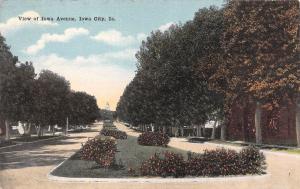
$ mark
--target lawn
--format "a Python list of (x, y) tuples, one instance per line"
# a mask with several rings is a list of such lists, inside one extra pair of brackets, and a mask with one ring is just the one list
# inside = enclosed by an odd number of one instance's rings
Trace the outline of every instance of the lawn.
[(39, 136), (24, 137), (20, 137), (12, 139), (7, 141), (3, 140), (0, 141), (0, 147), (5, 147), (14, 145), (20, 143), (24, 143), (37, 141), (42, 140), (54, 138), (59, 137), (61, 136), (55, 135), (56, 136), (50, 135), (46, 135), (48, 136), (43, 136), (37, 137)]
[(273, 147), (272, 151), (279, 152), (283, 152), (291, 154), (296, 154), (300, 155), (300, 149), (279, 149), (281, 150), (274, 148)]
[(298, 148), (291, 148), (296, 146), (294, 145), (287, 146), (282, 145), (280, 146), (264, 144), (260, 145), (256, 145), (255, 143), (235, 143), (229, 142), (218, 140), (211, 140), (210, 143), (220, 144), (231, 145), (231, 146), (244, 147), (253, 145), (257, 147), (262, 150), (270, 150), (276, 152), (282, 152), (292, 154), (299, 154), (300, 156), (300, 149)]
[(52, 173), (54, 176), (72, 177), (109, 178), (118, 178), (131, 177), (128, 173), (128, 169), (132, 168), (138, 171), (140, 166), (143, 161), (149, 159), (149, 157), (155, 153), (163, 153), (167, 151), (171, 151), (177, 153), (181, 153), (187, 159), (187, 151), (182, 150), (170, 147), (143, 146), (137, 144), (137, 137), (132, 136), (128, 136), (127, 140), (117, 140), (117, 147), (118, 151), (116, 155), (116, 160), (118, 164), (123, 164), (125, 169), (113, 169), (111, 168), (107, 169), (103, 168), (99, 168), (95, 162), (91, 161), (81, 160), (80, 155), (77, 151), (71, 158), (66, 161)]
[(25, 137), (21, 137), (14, 139), (11, 140), (14, 142), (18, 142), (16, 143), (20, 142), (22, 143), (23, 142), (32, 142), (40, 140), (50, 139), (53, 138), (59, 137), (62, 135), (49, 135), (45, 136), (41, 136), (39, 137), (37, 136)]
[(17, 144), (16, 143), (10, 140), (8, 141), (4, 140), (0, 140), (0, 148), (10, 146)]

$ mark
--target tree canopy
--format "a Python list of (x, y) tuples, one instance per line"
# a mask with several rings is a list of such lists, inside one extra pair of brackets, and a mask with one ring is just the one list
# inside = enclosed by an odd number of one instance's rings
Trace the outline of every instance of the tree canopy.
[(4, 122), (8, 123), (19, 122), (36, 125), (41, 127), (58, 125), (62, 127), (66, 126), (66, 118), (69, 117), (70, 123), (76, 125), (93, 123), (99, 116), (99, 110), (96, 99), (92, 96), (84, 92), (75, 92), (70, 89), (70, 82), (63, 77), (49, 70), (43, 70), (37, 77), (32, 62), (21, 63), (10, 51), (9, 47), (6, 45), (4, 37), (0, 36), (0, 126), (2, 133), (5, 130), (9, 129), (9, 123), (4, 126)]

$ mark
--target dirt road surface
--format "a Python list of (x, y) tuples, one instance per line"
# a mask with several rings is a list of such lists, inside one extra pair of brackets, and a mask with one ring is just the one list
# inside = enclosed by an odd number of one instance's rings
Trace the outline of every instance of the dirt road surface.
[[(137, 188), (151, 189), (155, 188), (160, 189), (200, 189), (204, 188), (215, 189), (300, 189), (300, 155), (293, 155), (270, 152), (265, 152), (268, 168), (268, 176), (258, 177), (249, 177), (234, 179), (236, 178), (226, 179), (209, 179), (203, 178), (202, 182), (180, 183), (132, 183), (128, 182), (114, 183), (103, 182), (99, 183), (92, 182), (86, 183), (74, 183), (59, 181), (52, 181), (47, 178), (48, 173), (56, 166), (80, 148), (81, 144), (86, 141), (89, 137), (95, 137), (102, 126), (97, 125), (94, 132), (73, 133), (66, 139), (56, 139), (13, 147), (0, 150), (0, 188), (5, 189), (82, 189), (139, 189)], [(172, 138), (169, 145), (175, 147), (196, 152), (200, 152), (206, 149), (214, 149), (219, 146), (212, 144), (189, 143), (184, 138)], [(115, 124), (121, 130), (125, 131), (130, 135), (138, 136), (138, 133), (131, 130), (120, 123)], [(233, 149), (238, 147), (229, 147)]]

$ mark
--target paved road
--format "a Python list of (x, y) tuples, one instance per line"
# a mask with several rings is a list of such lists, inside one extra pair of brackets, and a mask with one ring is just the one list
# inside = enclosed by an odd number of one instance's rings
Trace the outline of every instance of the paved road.
[[(94, 137), (98, 132), (88, 132), (73, 134), (67, 139), (54, 140), (0, 150), (0, 188), (7, 189), (23, 188), (38, 189), (54, 189), (58, 188), (65, 189), (94, 189), (98, 188), (105, 189), (135, 189), (140, 188), (151, 189), (156, 188), (171, 189), (197, 189), (205, 188), (224, 189), (228, 188), (233, 189), (270, 189), (300, 189), (300, 156), (290, 155), (284, 155), (277, 153), (266, 153), (267, 159), (269, 176), (265, 177), (238, 179), (230, 179), (226, 181), (216, 179), (203, 180), (203, 182), (197, 183), (109, 183), (67, 183), (47, 180), (47, 175), (51, 169), (80, 148), (82, 142), (86, 141), (88, 137)], [(202, 144), (188, 143), (183, 139), (177, 138), (173, 138), (170, 143), (171, 146), (200, 153), (204, 149), (215, 149), (217, 146), (213, 144)], [(129, 135), (139, 135), (121, 124), (117, 124), (117, 127), (122, 130), (127, 131)], [(96, 129), (100, 130), (99, 124)]]

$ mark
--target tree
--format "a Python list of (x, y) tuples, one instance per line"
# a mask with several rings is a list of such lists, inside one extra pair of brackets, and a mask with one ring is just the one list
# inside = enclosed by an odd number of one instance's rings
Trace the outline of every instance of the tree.
[(36, 76), (34, 68), (32, 64), (33, 63), (26, 62), (25, 63), (21, 63), (17, 65), (16, 72), (14, 92), (13, 98), (16, 105), (15, 106), (14, 115), (13, 113), (12, 117), (15, 122), (21, 122), (23, 126), (24, 131), (24, 135), (26, 136), (30, 135), (31, 126), (34, 119), (32, 112), (34, 112), (34, 92), (35, 78)]
[(67, 116), (68, 112), (67, 113), (68, 107), (68, 96), (70, 92), (70, 86), (69, 82), (63, 77), (55, 73), (48, 70), (43, 70), (39, 75), (38, 79), (36, 80), (35, 89), (34, 106), (35, 104), (34, 119), (35, 123), (38, 127), (38, 134), (39, 136), (43, 134), (43, 128), (46, 126), (51, 126), (52, 128), (56, 125), (65, 126), (65, 120)]
[(69, 106), (68, 110), (67, 115), (69, 119), (69, 123), (73, 125), (84, 125), (92, 123), (99, 117), (99, 110), (96, 99), (95, 97), (88, 94), (84, 92), (76, 92), (72, 91), (70, 95), (68, 100), (69, 102)]
[[(224, 56), (224, 63), (220, 68), (215, 76), (219, 82), (219, 87), (222, 88), (226, 96), (225, 106), (228, 112), (233, 102), (240, 101), (255, 101), (255, 103), (262, 104), (262, 108), (275, 108), (279, 106), (285, 98), (289, 98), (295, 101), (295, 97), (299, 92), (299, 80), (300, 76), (299, 65), (299, 38), (297, 33), (299, 29), (299, 1), (290, 1), (286, 2), (280, 1), (229, 1), (225, 7), (224, 16), (226, 29), (225, 27), (223, 42)], [(261, 127), (259, 118), (261, 110), (259, 105), (256, 111), (256, 142), (261, 144)]]
[(298, 98), (296, 102), (296, 120), (295, 118), (296, 122), (296, 132), (298, 147), (300, 147), (300, 99)]
[(222, 99), (220, 95), (209, 89), (207, 81), (216, 68), (217, 60), (219, 61), (219, 53), (214, 57), (214, 53), (220, 51), (219, 37), (222, 31), (222, 12), (213, 7), (209, 9), (201, 9), (196, 15), (193, 21), (191, 21), (182, 26), (173, 26), (168, 30), (163, 33), (159, 31), (153, 32), (141, 46), (139, 51), (136, 56), (138, 60), (138, 69), (135, 77), (125, 90), (119, 102), (117, 109), (119, 116), (128, 121), (138, 124), (149, 124), (153, 123), (166, 131), (166, 126), (173, 126), (180, 128), (185, 125), (203, 125), (208, 119), (210, 113), (221, 109), (217, 107), (222, 106)]
[(10, 137), (9, 132), (10, 128), (9, 123), (11, 121), (14, 114), (14, 111), (16, 108), (13, 98), (15, 94), (13, 92), (15, 89), (15, 82), (14, 80), (16, 76), (16, 63), (18, 62), (18, 58), (12, 55), (9, 48), (5, 43), (5, 39), (0, 34), (0, 127), (3, 134), (5, 130), (7, 141)]

